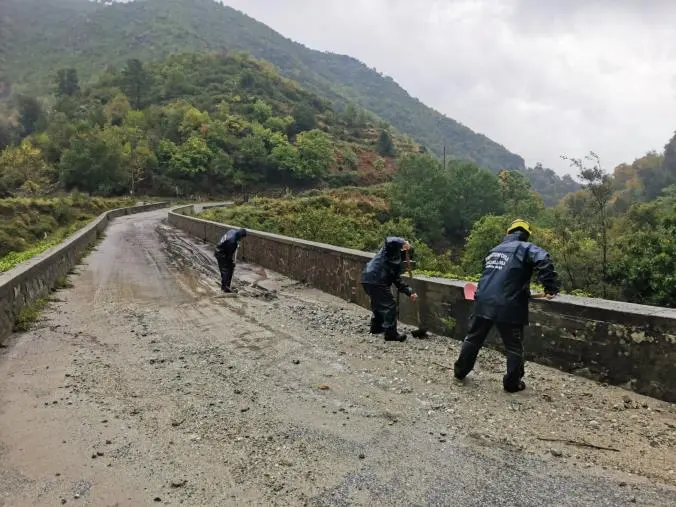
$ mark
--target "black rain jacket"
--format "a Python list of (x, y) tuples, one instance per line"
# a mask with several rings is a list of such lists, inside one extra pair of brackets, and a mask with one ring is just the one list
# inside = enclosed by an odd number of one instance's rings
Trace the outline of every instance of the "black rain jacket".
[(246, 231), (243, 229), (231, 229), (221, 239), (218, 244), (215, 252), (217, 257), (223, 257), (232, 258), (234, 255), (239, 245), (241, 239), (246, 236)]
[(532, 243), (521, 240), (521, 232), (516, 232), (506, 236), (501, 244), (492, 249), (484, 261), (484, 270), (475, 295), (475, 315), (495, 322), (522, 325), (528, 324), (528, 309), (530, 293), (529, 288), (533, 272), (536, 272), (539, 283), (543, 285), (547, 294), (557, 294), (560, 289), (560, 282), (548, 252)]
[(389, 286), (393, 284), (397, 287), (398, 291), (411, 296), (413, 290), (403, 281), (401, 276), (404, 268), (404, 253), (401, 249), (405, 242), (404, 238), (391, 236), (386, 238), (384, 245), (378, 253), (368, 262), (361, 275), (361, 283)]

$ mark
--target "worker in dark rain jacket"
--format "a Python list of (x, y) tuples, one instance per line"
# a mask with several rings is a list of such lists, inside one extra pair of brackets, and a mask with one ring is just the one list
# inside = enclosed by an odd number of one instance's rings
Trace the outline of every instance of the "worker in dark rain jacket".
[(516, 392), (525, 389), (525, 384), (522, 380), (524, 373), (523, 344), (524, 326), (528, 324), (529, 288), (533, 272), (537, 272), (537, 280), (544, 286), (546, 298), (554, 297), (560, 291), (560, 283), (553, 264), (548, 253), (543, 249), (528, 241), (531, 234), (531, 228), (527, 221), (518, 219), (511, 224), (502, 243), (492, 249), (484, 261), (484, 271), (476, 289), (474, 313), (468, 333), (463, 343), (459, 357), (454, 366), (455, 377), (460, 380), (464, 379), (474, 367), (479, 351), (493, 325), (497, 327), (505, 346), (507, 357), (507, 371), (503, 378), (503, 387), (508, 392)]
[(391, 291), (391, 284), (395, 285), (398, 291), (407, 295), (415, 302), (417, 295), (402, 279), (403, 266), (407, 251), (411, 249), (410, 243), (401, 237), (387, 237), (384, 245), (381, 249), (367, 264), (361, 275), (361, 282), (364, 289), (371, 299), (371, 308), (373, 315), (371, 321), (370, 333), (375, 334), (385, 333), (385, 341), (403, 341), (407, 338), (405, 334), (399, 334), (397, 330), (397, 310), (395, 300)]
[(236, 252), (239, 246), (239, 242), (247, 235), (246, 229), (234, 229), (228, 231), (221, 239), (217, 246), (215, 254), (218, 264), (221, 276), (221, 290), (225, 293), (237, 292), (231, 288), (231, 283), (234, 271), (236, 255)]

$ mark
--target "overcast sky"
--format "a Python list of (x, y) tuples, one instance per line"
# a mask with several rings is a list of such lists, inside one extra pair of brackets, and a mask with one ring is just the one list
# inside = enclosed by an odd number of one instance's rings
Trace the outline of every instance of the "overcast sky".
[(609, 171), (621, 162), (630, 162), (653, 148), (661, 151), (676, 127), (676, 0), (222, 0), (226, 4), (239, 9), (285, 35), (312, 48), (350, 55), (392, 77), (412, 95), (443, 113), (484, 134), (524, 157), (529, 166), (538, 161), (560, 172), (569, 172), (559, 155), (582, 156), (590, 150), (596, 151)]

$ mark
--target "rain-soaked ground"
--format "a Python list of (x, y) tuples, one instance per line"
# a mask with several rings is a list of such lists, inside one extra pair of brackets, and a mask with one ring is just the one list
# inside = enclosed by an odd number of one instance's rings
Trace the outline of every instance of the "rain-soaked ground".
[(106, 237), (71, 278), (72, 287), (61, 291), (32, 331), (10, 338), (0, 356), (0, 505), (306, 505), (676, 505), (676, 409), (673, 405), (532, 364), (527, 365), (527, 391), (510, 396), (501, 391), (502, 356), (485, 350), (466, 385), (452, 383), (449, 369), (458, 351), (458, 344), (442, 337), (388, 344), (367, 334), (368, 314), (364, 310), (263, 269), (245, 264), (237, 265), (237, 297), (218, 297), (217, 271), (211, 248), (166, 226), (166, 210), (115, 219)]

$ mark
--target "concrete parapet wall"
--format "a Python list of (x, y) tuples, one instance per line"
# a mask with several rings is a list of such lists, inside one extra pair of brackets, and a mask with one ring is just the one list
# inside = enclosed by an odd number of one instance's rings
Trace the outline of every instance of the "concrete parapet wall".
[(155, 203), (111, 210), (103, 213), (92, 222), (69, 237), (61, 243), (22, 263), (10, 270), (0, 275), (0, 341), (12, 333), (16, 318), (22, 308), (48, 295), (59, 279), (65, 276), (75, 266), (83, 252), (103, 233), (110, 220), (121, 216), (168, 207), (168, 203)]
[[(560, 295), (553, 301), (535, 300), (531, 303), (531, 325), (526, 328), (527, 359), (601, 381), (624, 386), (637, 392), (676, 403), (676, 310), (605, 300)], [(249, 230), (238, 255), (240, 259), (260, 265), (367, 308), (369, 302), (359, 283), (360, 273), (373, 254), (257, 231)], [(465, 336), (473, 304), (464, 300), (463, 282), (437, 278), (415, 277), (409, 281), (420, 296), (417, 306), (401, 296), (400, 321), (410, 325), (418, 325), (430, 331), (460, 340)], [(170, 210), (169, 222), (176, 227), (203, 240), (214, 243), (228, 230), (235, 227), (192, 217), (192, 205)], [(496, 335), (492, 333), (488, 344), (500, 348)]]

